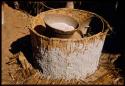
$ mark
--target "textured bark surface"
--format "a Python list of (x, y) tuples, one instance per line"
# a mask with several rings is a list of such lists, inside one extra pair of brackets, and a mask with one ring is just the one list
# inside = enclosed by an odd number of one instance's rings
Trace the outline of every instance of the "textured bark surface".
[[(46, 37), (42, 34), (37, 34), (39, 33), (34, 30), (31, 30), (31, 33), (34, 58), (36, 58), (39, 65), (42, 68), (43, 72), (44, 75), (49, 76), (53, 79), (68, 79), (66, 80), (75, 79), (83, 79), (92, 74), (97, 70), (99, 59), (106, 35), (106, 32), (104, 33), (101, 32), (92, 36), (88, 37), (80, 38), (82, 37), (76, 38), (79, 36), (75, 35), (68, 39), (54, 38), (50, 38)], [(85, 22), (89, 20), (93, 15), (85, 11), (74, 10), (68, 9), (59, 9), (55, 10), (51, 10), (43, 13), (32, 20), (37, 22), (33, 22), (33, 24), (32, 28), (33, 28), (41, 23), (43, 26), (44, 28), (44, 22), (41, 22), (43, 17), (47, 14), (51, 14), (56, 13), (66, 15), (67, 13), (70, 17), (71, 16), (76, 19), (79, 23), (79, 28), (83, 27), (82, 29), (84, 30), (84, 26), (85, 28), (89, 23), (85, 23), (85, 26), (84, 23)], [(39, 19), (39, 21), (35, 21), (38, 19)], [(40, 18), (41, 16), (41, 20), (40, 22)]]

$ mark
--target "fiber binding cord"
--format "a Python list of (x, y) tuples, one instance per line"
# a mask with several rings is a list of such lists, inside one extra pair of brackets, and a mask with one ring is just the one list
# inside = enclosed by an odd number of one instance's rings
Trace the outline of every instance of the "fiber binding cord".
[(45, 6), (45, 3), (41, 2), (41, 4), (45, 7), (49, 9), (55, 9), (50, 7), (49, 8), (46, 4)]

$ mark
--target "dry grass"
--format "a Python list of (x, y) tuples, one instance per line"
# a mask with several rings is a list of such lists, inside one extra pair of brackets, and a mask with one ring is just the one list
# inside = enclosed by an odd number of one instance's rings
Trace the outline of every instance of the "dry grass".
[(117, 70), (115, 68), (111, 62), (109, 58), (112, 56), (114, 56), (114, 60), (118, 55), (119, 54), (115, 55), (103, 53), (101, 56), (100, 63), (97, 71), (93, 74), (87, 77), (86, 79), (82, 80), (62, 80), (64, 79), (58, 80), (54, 80), (50, 79), (49, 75), (46, 79), (44, 76), (38, 69), (34, 69), (31, 65), (25, 58), (21, 52), (19, 53), (18, 54), (13, 56), (14, 57), (10, 57), (10, 59), (8, 63), (7, 63), (10, 69), (14, 69), (9, 72), (8, 71), (10, 78), (11, 76), (12, 81), (8, 84), (73, 84), (71, 85), (76, 84), (111, 84), (109, 85), (113, 84), (122, 85), (124, 84), (123, 78), (119, 75)]

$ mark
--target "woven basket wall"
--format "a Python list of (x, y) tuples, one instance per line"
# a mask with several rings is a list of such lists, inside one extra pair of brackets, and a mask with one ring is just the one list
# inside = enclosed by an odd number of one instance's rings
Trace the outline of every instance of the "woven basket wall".
[[(37, 61), (37, 62), (42, 69), (44, 75), (48, 77), (49, 75), (51, 78), (52, 79), (65, 79), (69, 80), (74, 79), (84, 79), (88, 76), (92, 74), (96, 71), (98, 66), (99, 60), (104, 43), (106, 35), (110, 27), (106, 21), (101, 17), (96, 14), (86, 11), (74, 9), (70, 9), (62, 8), (63, 9), (58, 9), (46, 11), (38, 15), (31, 20), (31, 29), (30, 27), (31, 40), (33, 49), (33, 53), (34, 57)], [(81, 37), (77, 32), (73, 34), (73, 36), (72, 37), (67, 39), (57, 38), (50, 38), (44, 35), (40, 34), (35, 30), (33, 29), (38, 25), (43, 25), (41, 26), (45, 27), (45, 25), (42, 19), (45, 15), (46, 14), (61, 14), (70, 16), (77, 20), (79, 23), (79, 28), (81, 28), (84, 21), (84, 26), (89, 24), (91, 17), (96, 16), (102, 19), (103, 23), (104, 21), (107, 28), (103, 31), (98, 33), (91, 36), (86, 37), (82, 38)]]

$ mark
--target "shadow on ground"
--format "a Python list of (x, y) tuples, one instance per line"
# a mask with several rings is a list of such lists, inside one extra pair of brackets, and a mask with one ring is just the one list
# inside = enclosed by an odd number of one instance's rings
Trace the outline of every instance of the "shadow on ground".
[(31, 42), (31, 36), (29, 35), (27, 35), (23, 37), (18, 39), (12, 43), (10, 47), (12, 48), (9, 50), (12, 54), (16, 54), (17, 53), (22, 52), (28, 61), (33, 67), (37, 69), (41, 69), (39, 66), (39, 64), (38, 66), (36, 60), (33, 56), (33, 54)]
[(124, 79), (124, 84), (125, 82), (125, 53), (122, 53), (120, 57), (116, 60), (114, 64), (115, 64), (115, 67), (120, 69), (119, 73)]

